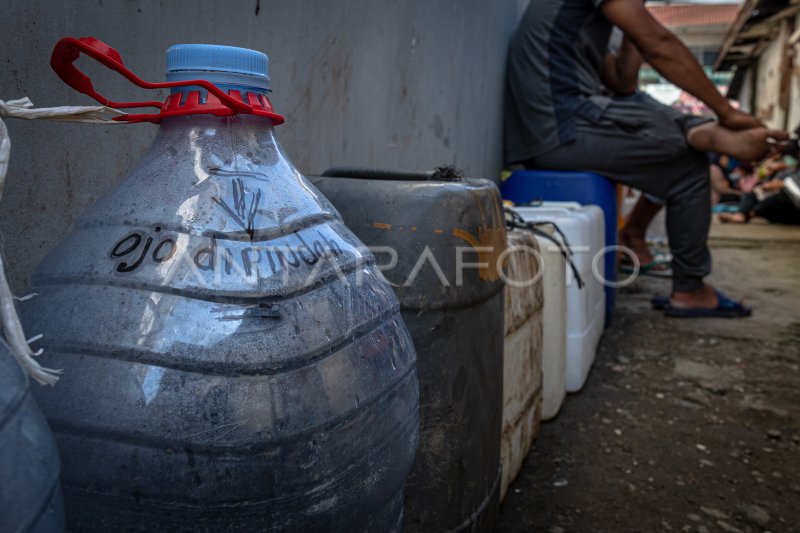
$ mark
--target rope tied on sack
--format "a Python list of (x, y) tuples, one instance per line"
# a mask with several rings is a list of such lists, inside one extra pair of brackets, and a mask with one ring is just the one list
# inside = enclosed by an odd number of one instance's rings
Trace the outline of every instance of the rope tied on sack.
[[(111, 119), (126, 113), (104, 106), (66, 106), (34, 109), (29, 97), (6, 101), (0, 100), (0, 199), (2, 198), (10, 157), (11, 145), (9, 133), (3, 119), (8, 118), (110, 124), (121, 124)], [(32, 294), (18, 299), (12, 294), (5, 272), (5, 262), (0, 252), (0, 324), (8, 346), (11, 352), (25, 372), (32, 378), (41, 384), (55, 384), (61, 371), (42, 367), (34, 358), (42, 353), (41, 349), (35, 352), (31, 350), (30, 344), (43, 336), (37, 335), (27, 340), (16, 309), (15, 300), (23, 301), (36, 296)]]

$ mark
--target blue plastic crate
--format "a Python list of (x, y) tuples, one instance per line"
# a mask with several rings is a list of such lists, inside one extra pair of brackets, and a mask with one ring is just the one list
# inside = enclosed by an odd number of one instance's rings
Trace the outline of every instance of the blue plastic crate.
[[(526, 204), (536, 201), (571, 201), (586, 205), (592, 204), (601, 207), (604, 213), (605, 225), (606, 246), (615, 246), (617, 242), (617, 193), (615, 184), (607, 178), (596, 174), (585, 172), (542, 170), (525, 170), (514, 172), (501, 186), (502, 197), (517, 204)], [(609, 252), (605, 257), (605, 266), (606, 278), (610, 281), (617, 281), (617, 254)], [(606, 286), (606, 326), (611, 323), (616, 296), (616, 289)]]

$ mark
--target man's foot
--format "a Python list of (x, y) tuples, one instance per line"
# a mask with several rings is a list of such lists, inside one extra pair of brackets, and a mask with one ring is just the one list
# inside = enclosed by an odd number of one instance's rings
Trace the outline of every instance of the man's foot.
[(748, 218), (744, 215), (746, 214), (739, 212), (734, 213), (720, 213), (718, 216), (720, 221), (724, 223), (728, 223), (743, 224), (748, 222)]
[(734, 131), (723, 127), (716, 123), (705, 123), (690, 130), (687, 136), (687, 140), (691, 146), (698, 150), (725, 154), (744, 161), (761, 159), (775, 143), (768, 140), (785, 141), (790, 137), (783, 131), (764, 128), (754, 128)]
[[(729, 298), (709, 285), (704, 285), (700, 290), (692, 292), (674, 292), (670, 295), (669, 302), (663, 308), (665, 316), (680, 318), (699, 318), (703, 317), (734, 318), (742, 318), (751, 316), (753, 310), (740, 301), (736, 301)], [(652, 301), (654, 308), (656, 307), (656, 297)]]
[[(655, 203), (642, 194), (627, 217), (625, 224), (619, 235), (621, 245), (628, 248), (636, 257), (641, 265), (648, 265), (654, 262), (654, 258), (646, 243), (646, 233), (650, 224), (662, 207), (661, 205)], [(623, 254), (623, 260), (630, 259), (629, 254)]]
[(715, 308), (718, 304), (717, 294), (714, 288), (708, 285), (704, 284), (703, 288), (697, 291), (691, 292), (679, 292), (673, 291), (670, 296), (669, 305), (677, 309), (708, 308)]

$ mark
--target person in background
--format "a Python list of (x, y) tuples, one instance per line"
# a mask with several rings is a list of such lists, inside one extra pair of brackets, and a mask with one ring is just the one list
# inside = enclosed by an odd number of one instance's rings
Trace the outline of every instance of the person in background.
[(787, 180), (797, 180), (797, 162), (798, 146), (795, 141), (786, 145), (782, 151), (774, 150), (760, 168), (765, 169), (758, 174), (766, 176), (767, 180), (755, 186), (752, 191), (742, 195), (737, 213), (720, 213), (719, 220), (723, 222), (738, 224), (744, 224), (754, 217), (760, 217), (779, 224), (789, 224), (796, 225), (800, 224), (800, 200), (792, 198), (787, 189)]
[(719, 213), (720, 220), (725, 223), (746, 223), (755, 217), (761, 217), (774, 223), (793, 225), (800, 225), (800, 209), (790, 199), (784, 189), (784, 182), (780, 180), (772, 180), (764, 185), (765, 192), (775, 192), (766, 196), (760, 201), (755, 193), (746, 193), (743, 197), (739, 207), (739, 211), (735, 213)]
[(720, 203), (736, 202), (741, 198), (742, 191), (736, 188), (733, 177), (734, 173), (739, 167), (739, 163), (736, 159), (723, 154), (709, 154), (710, 166), (710, 179), (711, 181), (712, 207)]
[(776, 147), (772, 147), (769, 152), (768, 156), (757, 168), (756, 173), (760, 181), (767, 181), (779, 174), (793, 172), (797, 166), (797, 161), (794, 156), (796, 155), (796, 148), (792, 143), (782, 148)]
[[(666, 201), (668, 234), (673, 258), (673, 288), (664, 312), (671, 316), (748, 316), (751, 309), (730, 299), (703, 281), (711, 269), (711, 256), (706, 244), (710, 221), (710, 187), (708, 158), (704, 152), (716, 152), (747, 160), (761, 158), (767, 151), (771, 139), (787, 139), (785, 132), (767, 130), (758, 119), (733, 108), (712, 84), (690, 51), (648, 12), (642, 0), (532, 0), (510, 44), (507, 69), (509, 93), (505, 118), (506, 162), (532, 168), (593, 171)], [(704, 102), (717, 115), (717, 121), (682, 115), (639, 101), (635, 96), (642, 57), (670, 82)], [(620, 27), (624, 35), (618, 54), (607, 54), (609, 37), (614, 26)], [(604, 95), (604, 85), (617, 96)]]
[(760, 179), (767, 180), (776, 178), (781, 180), (790, 175), (794, 174), (797, 170), (798, 162), (797, 158), (798, 154), (798, 147), (796, 142), (790, 142), (781, 148), (777, 147), (773, 147), (770, 151), (770, 158), (759, 166), (758, 173)]

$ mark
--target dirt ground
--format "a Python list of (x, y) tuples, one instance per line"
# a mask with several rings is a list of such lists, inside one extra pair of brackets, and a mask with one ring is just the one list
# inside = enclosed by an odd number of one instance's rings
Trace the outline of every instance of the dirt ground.
[(716, 272), (710, 280), (731, 295), (742, 296), (754, 307), (754, 316), (744, 320), (706, 319), (692, 321), (666, 318), (648, 307), (651, 293), (668, 290), (668, 281), (644, 277), (620, 293), (614, 322), (603, 337), (594, 369), (583, 392), (569, 396), (557, 419), (542, 425), (541, 433), (501, 509), (498, 532), (729, 532), (800, 532), (800, 229), (753, 223), (745, 227), (714, 226), (711, 238)]

